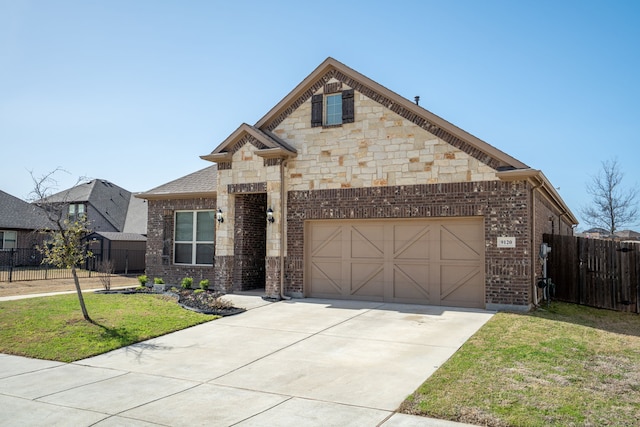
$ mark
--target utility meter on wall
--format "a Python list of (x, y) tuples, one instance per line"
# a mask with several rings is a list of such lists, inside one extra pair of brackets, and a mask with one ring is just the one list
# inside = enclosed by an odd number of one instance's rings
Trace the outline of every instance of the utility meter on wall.
[(551, 247), (546, 243), (542, 243), (540, 247), (539, 258), (544, 261), (545, 260), (547, 259), (548, 255), (551, 251)]

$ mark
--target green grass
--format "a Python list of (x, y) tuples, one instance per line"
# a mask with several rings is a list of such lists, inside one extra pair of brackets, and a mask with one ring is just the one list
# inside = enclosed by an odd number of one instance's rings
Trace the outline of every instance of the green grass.
[(555, 303), (548, 309), (525, 314), (498, 313), (448, 361), (400, 406), (401, 412), (490, 426), (559, 426), (608, 425), (621, 426), (634, 425), (640, 418), (640, 316), (567, 304)]
[(25, 356), (34, 358), (70, 362), (99, 354), (138, 342), (215, 319), (215, 317), (186, 310), (177, 305), (173, 299), (159, 295), (139, 294), (130, 295), (114, 294), (84, 294), (86, 306), (93, 323), (83, 320), (76, 294), (62, 295), (0, 302), (0, 353), (4, 353)]

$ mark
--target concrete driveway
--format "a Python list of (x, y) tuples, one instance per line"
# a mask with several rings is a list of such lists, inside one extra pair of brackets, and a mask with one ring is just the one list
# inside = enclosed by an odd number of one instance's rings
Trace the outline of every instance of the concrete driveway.
[(268, 303), (256, 296), (230, 295), (236, 305), (248, 308), (247, 312), (208, 323), (70, 364), (0, 355), (0, 426), (32, 425), (89, 426), (285, 426), (447, 426), (456, 424), (393, 413), (404, 400), (494, 314), (483, 310), (380, 303), (309, 299)]

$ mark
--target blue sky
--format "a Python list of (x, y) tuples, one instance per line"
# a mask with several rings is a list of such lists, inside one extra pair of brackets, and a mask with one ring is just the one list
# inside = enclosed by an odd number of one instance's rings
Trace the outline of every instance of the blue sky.
[(509, 0), (371, 1), (202, 1), (122, 0), (41, 1), (0, 0), (0, 190), (25, 199), (33, 188), (30, 170), (38, 177), (59, 167), (69, 172), (57, 174), (59, 190), (72, 186), (80, 176), (106, 179), (131, 191), (144, 191), (210, 165), (198, 157), (210, 152), (243, 122), (254, 124), (329, 55), (408, 99), (420, 94), (420, 105), (536, 169), (541, 168), (579, 219), (580, 207), (590, 202), (584, 184), (600, 170), (601, 161), (617, 157), (625, 175), (624, 182), (628, 187), (640, 183), (638, 124), (640, 120), (640, 1)]

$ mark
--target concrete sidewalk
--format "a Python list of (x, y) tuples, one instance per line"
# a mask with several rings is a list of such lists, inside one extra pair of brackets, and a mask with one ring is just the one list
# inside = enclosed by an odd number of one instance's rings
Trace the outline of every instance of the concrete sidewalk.
[(228, 295), (236, 306), (245, 307), (248, 311), (70, 364), (0, 355), (0, 426), (58, 425), (63, 426), (212, 426), (382, 426), (386, 427), (451, 426), (460, 424), (394, 413), (400, 403), (445, 361), (494, 314), (481, 310), (366, 302), (306, 299), (269, 303), (256, 296)]

